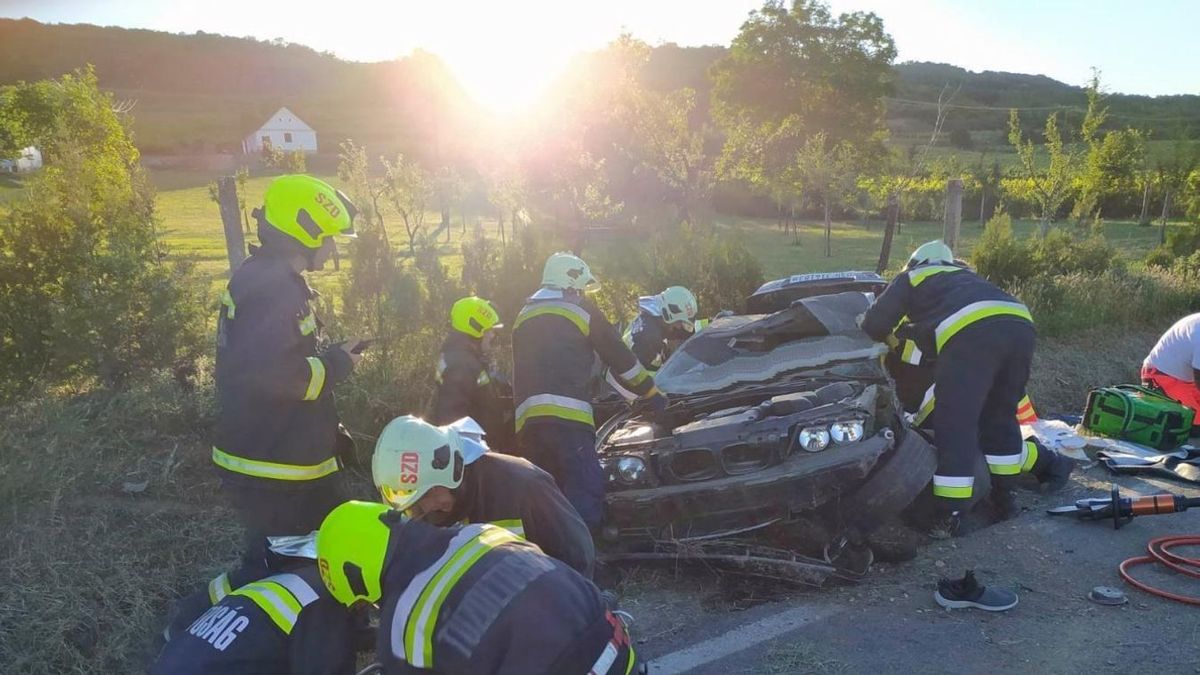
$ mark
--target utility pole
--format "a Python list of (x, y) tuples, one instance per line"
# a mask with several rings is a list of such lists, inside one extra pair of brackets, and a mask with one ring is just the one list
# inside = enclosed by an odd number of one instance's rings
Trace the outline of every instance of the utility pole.
[(943, 241), (951, 250), (956, 252), (961, 224), (962, 216), (963, 183), (961, 179), (949, 179), (947, 182), (944, 221)]
[(236, 179), (232, 176), (223, 176), (218, 179), (218, 202), (225, 235), (230, 274), (234, 272), (246, 256), (246, 249), (237, 195)]

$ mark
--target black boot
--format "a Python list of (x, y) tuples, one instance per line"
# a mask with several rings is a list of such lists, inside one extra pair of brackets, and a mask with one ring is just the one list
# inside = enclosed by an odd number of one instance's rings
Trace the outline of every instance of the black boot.
[(1036, 476), (1042, 492), (1051, 493), (1059, 491), (1067, 485), (1074, 468), (1074, 461), (1056, 452), (1046, 450), (1048, 459), (1044, 469), (1040, 470)]

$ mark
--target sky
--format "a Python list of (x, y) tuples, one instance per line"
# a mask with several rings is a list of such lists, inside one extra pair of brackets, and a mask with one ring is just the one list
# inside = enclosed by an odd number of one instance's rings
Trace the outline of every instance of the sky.
[[(390, 60), (421, 48), (442, 57), (475, 99), (500, 111), (528, 104), (564, 69), (572, 54), (601, 47), (625, 30), (652, 44), (671, 41), (682, 45), (729, 44), (747, 15), (761, 0), (342, 0), (331, 2), (257, 0), (0, 0), (0, 17), (30, 17), (44, 22), (113, 25), (188, 33), (196, 31), (297, 42), (356, 61)], [(1147, 95), (1200, 94), (1200, 42), (1195, 36), (1196, 0), (828, 0), (833, 11), (875, 11), (897, 43), (898, 60), (946, 62), (972, 70), (997, 70), (1046, 75), (1073, 85), (1083, 85), (1097, 66), (1109, 91)]]

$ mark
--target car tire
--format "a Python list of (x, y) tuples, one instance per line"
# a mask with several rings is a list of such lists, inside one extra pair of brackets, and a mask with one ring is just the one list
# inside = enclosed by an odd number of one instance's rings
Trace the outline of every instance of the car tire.
[(929, 484), (937, 467), (937, 456), (934, 448), (920, 433), (905, 429), (897, 446), (855, 491), (840, 501), (841, 520), (844, 526), (854, 532), (864, 535), (888, 519), (897, 516), (916, 499)]

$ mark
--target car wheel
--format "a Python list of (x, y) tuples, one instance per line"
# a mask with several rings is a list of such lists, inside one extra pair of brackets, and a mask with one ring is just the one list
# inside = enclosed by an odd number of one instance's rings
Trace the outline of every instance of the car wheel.
[(916, 499), (930, 482), (937, 465), (936, 450), (916, 431), (906, 430), (897, 446), (855, 492), (839, 501), (842, 522), (847, 528), (860, 534), (869, 532), (889, 518), (897, 515)]

